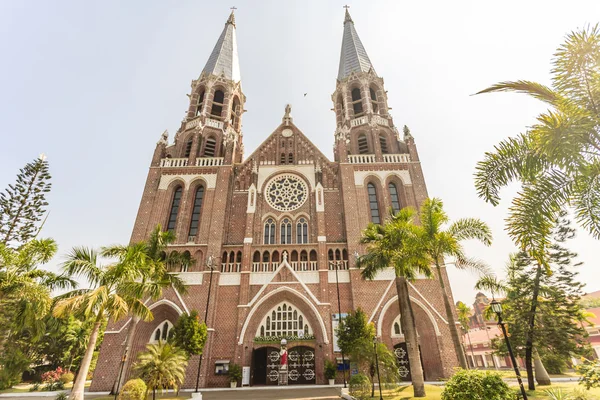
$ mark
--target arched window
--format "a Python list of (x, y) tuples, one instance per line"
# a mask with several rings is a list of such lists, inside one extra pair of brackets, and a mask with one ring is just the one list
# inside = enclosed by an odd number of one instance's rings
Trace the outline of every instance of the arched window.
[(293, 153), (289, 153), (288, 158), (288, 164), (293, 164), (294, 161), (293, 160), (294, 156), (293, 158)]
[(370, 88), (370, 92), (371, 102), (373, 110), (373, 113), (378, 114), (379, 112), (379, 107), (376, 92), (373, 88)]
[(181, 256), (180, 265), (180, 272), (188, 272), (190, 264), (192, 259), (191, 255), (189, 251), (185, 251)]
[(306, 336), (312, 334), (312, 329), (306, 322), (305, 324), (306, 319), (302, 312), (292, 305), (285, 303), (281, 303), (270, 311), (266, 313), (257, 329), (256, 335), (267, 336), (299, 336), (300, 332)]
[(365, 154), (369, 153), (369, 147), (367, 138), (365, 134), (364, 133), (359, 135), (357, 140), (358, 146), (358, 150), (359, 154)]
[(220, 119), (223, 108), (224, 100), (224, 92), (221, 90), (216, 90), (213, 97), (213, 101), (211, 111), (211, 115)]
[(275, 224), (273, 219), (269, 218), (265, 223), (264, 234), (264, 244), (275, 244)]
[(240, 103), (238, 97), (236, 96), (233, 101), (230, 118), (230, 122), (233, 127), (237, 130), (239, 126), (239, 121), (241, 113), (240, 107)]
[(169, 338), (169, 333), (173, 327), (173, 324), (167, 320), (162, 323), (158, 325), (156, 329), (153, 332), (150, 338), (150, 343), (157, 343), (161, 341), (164, 342)]
[(394, 334), (397, 335), (401, 335), (400, 325), (396, 322), (395, 324), (394, 322)]
[(371, 219), (372, 222), (378, 224), (380, 223), (380, 215), (376, 189), (372, 183), (367, 184), (368, 191), (369, 205), (370, 209)]
[(173, 197), (171, 209), (167, 225), (167, 231), (174, 231), (176, 227), (177, 218), (181, 199), (182, 193), (182, 187), (180, 186), (175, 189)]
[[(402, 337), (403, 335), (401, 327), (400, 315), (398, 315), (394, 320), (392, 324), (391, 337)], [(418, 333), (417, 336), (419, 336)]]
[(192, 212), (189, 233), (189, 241), (194, 241), (196, 235), (197, 235), (198, 231), (200, 216), (204, 193), (204, 186), (199, 186), (196, 191), (194, 199), (193, 207)]
[(388, 153), (388, 149), (386, 137), (384, 135), (380, 135), (379, 138), (381, 150), (383, 154), (387, 154)]
[(300, 244), (304, 244), (308, 243), (308, 224), (306, 219), (304, 218), (300, 218), (297, 223), (296, 229), (297, 239), (297, 243)]
[(189, 138), (189, 139), (186, 143), (185, 151), (184, 153), (184, 157), (189, 157), (189, 155), (190, 155), (193, 142), (193, 138)]
[(355, 88), (351, 91), (352, 101), (352, 105), (354, 112), (354, 118), (359, 117), (363, 115), (363, 112), (362, 97), (360, 88)]
[(286, 157), (285, 153), (281, 153), (280, 164), (286, 164)]
[(286, 218), (282, 220), (280, 232), (281, 236), (281, 244), (291, 244), (292, 230), (292, 226), (291, 221), (287, 218)]
[(198, 98), (197, 106), (196, 111), (196, 116), (200, 115), (202, 111), (203, 107), (205, 94), (204, 90), (203, 90)]
[(204, 151), (204, 156), (207, 157), (215, 157), (216, 145), (216, 141), (211, 135), (206, 141)]
[(396, 213), (401, 210), (399, 199), (397, 188), (395, 184), (390, 182), (388, 186), (391, 200), (391, 201), (393, 212)]

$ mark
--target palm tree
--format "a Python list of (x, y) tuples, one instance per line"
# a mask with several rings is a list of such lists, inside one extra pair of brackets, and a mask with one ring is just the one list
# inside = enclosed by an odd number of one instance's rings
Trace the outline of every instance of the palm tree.
[(464, 334), (466, 334), (468, 339), (472, 357), (474, 362), (475, 359), (474, 354), (473, 347), (471, 343), (469, 327), (469, 318), (471, 315), (471, 308), (464, 303), (459, 301), (456, 307), (458, 319)]
[(429, 262), (422, 251), (422, 247), (418, 239), (419, 235), (418, 227), (414, 223), (416, 212), (410, 208), (405, 208), (389, 218), (383, 225), (370, 223), (362, 235), (361, 243), (366, 244), (366, 254), (358, 258), (356, 267), (363, 268), (362, 275), (364, 279), (373, 279), (379, 271), (392, 267), (395, 271), (395, 280), (401, 319), (401, 328), (405, 338), (413, 383), (414, 397), (425, 397), (424, 379), (420, 356), (416, 326), (409, 295), (408, 282), (415, 280), (420, 273), (430, 278), (432, 274)]
[(101, 325), (105, 320), (111, 318), (116, 321), (130, 314), (135, 315), (147, 321), (152, 320), (152, 313), (143, 301), (150, 295), (154, 295), (158, 292), (156, 283), (148, 280), (151, 262), (149, 262), (144, 244), (130, 245), (119, 254), (118, 262), (107, 265), (100, 264), (98, 259), (99, 255), (115, 255), (108, 250), (100, 254), (92, 249), (77, 247), (72, 249), (62, 267), (65, 275), (85, 278), (92, 288), (76, 290), (61, 296), (55, 305), (53, 311), (54, 316), (59, 317), (73, 313), (94, 320), (86, 350), (71, 393), (71, 399), (78, 400), (83, 399), (85, 381), (87, 376)]
[(577, 221), (596, 238), (600, 238), (600, 117), (600, 26), (596, 25), (568, 34), (565, 41), (558, 49), (552, 62), (552, 83), (551, 88), (539, 83), (521, 80), (498, 83), (479, 92), (484, 93), (508, 91), (527, 94), (548, 104), (551, 109), (537, 116), (537, 123), (528, 129), (526, 133), (500, 142), (492, 152), (486, 153), (484, 160), (478, 163), (475, 182), (479, 196), (494, 205), (500, 202), (499, 190), (513, 181), (519, 181), (523, 188), (513, 200), (507, 224), (507, 230), (518, 246), (544, 265), (543, 253), (549, 244), (549, 233), (559, 216), (560, 211), (569, 205), (574, 208)]
[(84, 351), (89, 340), (89, 326), (83, 322), (74, 318), (71, 322), (70, 322), (64, 337), (71, 347), (69, 351), (70, 353), (69, 364), (66, 371), (70, 372), (73, 365), (74, 360), (78, 358), (83, 350)]
[(434, 265), (440, 285), (450, 332), (458, 359), (462, 368), (468, 369), (467, 361), (461, 345), (460, 336), (456, 325), (453, 308), (446, 289), (446, 283), (441, 268), (447, 266), (444, 262), (444, 257), (451, 257), (455, 260), (453, 264), (460, 269), (470, 269), (489, 274), (489, 268), (481, 262), (466, 257), (461, 241), (471, 239), (478, 240), (487, 246), (491, 245), (492, 237), (490, 228), (481, 220), (474, 218), (466, 218), (460, 219), (450, 224), (446, 230), (441, 227), (449, 222), (449, 218), (443, 209), (443, 204), (440, 199), (434, 198), (425, 200), (421, 207), (420, 220), (423, 233), (420, 237), (430, 262)]
[[(162, 290), (168, 287), (172, 287), (183, 295), (186, 291), (186, 288), (182, 280), (175, 274), (169, 273), (169, 267), (178, 264), (187, 263), (189, 266), (193, 261), (192, 259), (174, 252), (166, 255), (165, 250), (167, 246), (175, 240), (175, 235), (170, 231), (163, 231), (159, 223), (151, 233), (147, 241), (142, 242), (145, 254), (144, 261), (144, 265), (147, 270), (142, 279), (142, 284), (137, 287), (137, 295), (141, 297), (147, 296), (151, 296), (154, 300), (162, 297)], [(129, 325), (123, 357), (120, 358), (126, 360), (121, 365), (121, 370), (127, 370), (129, 363), (130, 357), (126, 357), (126, 353), (132, 348), (133, 340), (136, 326), (139, 321), (139, 317), (134, 314)], [(103, 252), (105, 255), (122, 258), (125, 257), (130, 250), (139, 245), (131, 245), (129, 246), (116, 246), (105, 248)], [(123, 385), (124, 374), (118, 373), (119, 378), (115, 382), (113, 388), (112, 393), (118, 393)]]
[(156, 389), (166, 389), (173, 388), (178, 392), (180, 387), (184, 380), (187, 363), (187, 354), (182, 350), (168, 343), (161, 343), (155, 344), (149, 344), (146, 346), (147, 350), (139, 354), (137, 363), (136, 361), (134, 368), (147, 385), (148, 390), (152, 387), (153, 399), (155, 399)]

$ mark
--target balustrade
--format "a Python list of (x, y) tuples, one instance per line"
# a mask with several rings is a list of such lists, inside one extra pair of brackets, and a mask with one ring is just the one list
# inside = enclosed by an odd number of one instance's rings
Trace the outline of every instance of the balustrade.
[(362, 125), (367, 123), (367, 117), (365, 116), (361, 116), (363, 117), (356, 118), (352, 120), (351, 121), (351, 127), (354, 127)]
[(356, 164), (371, 163), (375, 163), (375, 155), (373, 154), (358, 154), (356, 155), (349, 155), (348, 158), (349, 163)]
[(188, 165), (188, 159), (186, 158), (163, 158), (165, 159), (161, 159), (161, 167), (184, 167)]
[(385, 163), (406, 163), (410, 162), (410, 158), (409, 154), (383, 154), (383, 159)]
[(196, 166), (202, 167), (213, 166), (219, 166), (223, 165), (224, 159), (223, 157), (202, 157), (200, 158), (196, 158)]
[(222, 123), (224, 122), (216, 120), (209, 118), (207, 118), (206, 121), (206, 126), (207, 126), (219, 129), (223, 129), (224, 124)]

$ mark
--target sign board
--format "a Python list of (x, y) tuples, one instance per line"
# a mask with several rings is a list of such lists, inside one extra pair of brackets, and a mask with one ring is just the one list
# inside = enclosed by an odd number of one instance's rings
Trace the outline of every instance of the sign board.
[(338, 346), (338, 340), (336, 332), (337, 328), (339, 325), (340, 319), (340, 315), (342, 320), (344, 318), (349, 314), (343, 313), (341, 314), (332, 314), (332, 332), (334, 332), (333, 337), (333, 344), (334, 352), (340, 353), (342, 351), (341, 350)]
[(250, 384), (250, 367), (248, 366), (244, 366), (242, 369), (242, 386), (246, 386), (245, 385), (249, 386)]

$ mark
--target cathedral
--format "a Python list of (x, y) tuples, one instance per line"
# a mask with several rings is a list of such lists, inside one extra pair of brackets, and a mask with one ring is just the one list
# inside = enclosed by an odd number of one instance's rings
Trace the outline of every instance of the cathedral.
[[(184, 388), (205, 387), (228, 387), (227, 370), (232, 363), (243, 367), (243, 385), (277, 385), (281, 337), (288, 341), (288, 384), (325, 384), (324, 361), (338, 362), (337, 383), (343, 382), (341, 357), (334, 332), (340, 317), (360, 307), (375, 326), (377, 338), (396, 354), (401, 378), (410, 381), (410, 368), (400, 324), (394, 269), (384, 270), (372, 280), (364, 281), (354, 263), (365, 250), (360, 243), (361, 232), (370, 222), (382, 223), (389, 209), (396, 211), (407, 206), (417, 208), (428, 196), (415, 140), (407, 128), (399, 130), (390, 114), (383, 78), (378, 76), (357, 33), (353, 19), (346, 8), (339, 68), (331, 97), (336, 119), (336, 129), (332, 136), (335, 158), (331, 160), (295, 125), (289, 104), (283, 111), (282, 121), (252, 154), (245, 156), (241, 125), (246, 97), (242, 90), (234, 13), (230, 15), (198, 79), (192, 81), (188, 112), (171, 142), (166, 131), (156, 145), (130, 241), (144, 241), (158, 224), (175, 234), (177, 240), (167, 248), (192, 261), (170, 266), (189, 285), (186, 294), (169, 288), (158, 301), (147, 303), (155, 316), (150, 323), (131, 318), (108, 322), (90, 391), (107, 391), (133, 376), (132, 365), (146, 345), (165, 339), (181, 314), (196, 311), (208, 326), (208, 337), (201, 363), (198, 355), (189, 359)], [(409, 285), (426, 381), (449, 377), (458, 363), (445, 314), (441, 289), (437, 279), (418, 279)], [(448, 289), (448, 276), (442, 268)]]

